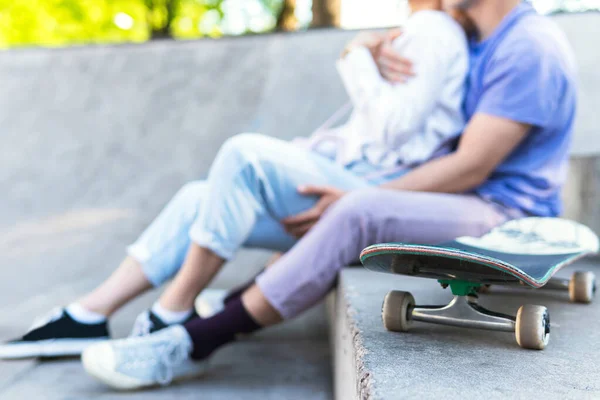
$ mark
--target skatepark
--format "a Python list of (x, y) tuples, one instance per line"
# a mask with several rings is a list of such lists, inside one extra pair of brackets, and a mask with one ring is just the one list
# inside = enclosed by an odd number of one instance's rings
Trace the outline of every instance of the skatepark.
[[(333, 64), (341, 47), (356, 32), (328, 31), (268, 35), (233, 39), (43, 50), (15, 50), (0, 59), (0, 149), (0, 190), (0, 309), (0, 334), (3, 339), (14, 337), (28, 327), (34, 317), (54, 306), (65, 304), (93, 287), (114, 269), (129, 244), (184, 182), (205, 177), (216, 150), (229, 137), (240, 132), (260, 132), (286, 139), (307, 135), (345, 102), (345, 93)], [(487, 398), (600, 398), (600, 349), (600, 304), (571, 304), (564, 293), (530, 292), (498, 288), (482, 298), (481, 304), (512, 314), (520, 304), (542, 302), (552, 311), (553, 337), (543, 353), (519, 349), (512, 334), (417, 324), (410, 335), (386, 333), (381, 323), (381, 301), (388, 290), (402, 288), (426, 303), (447, 303), (450, 294), (433, 281), (374, 274), (361, 268), (349, 268), (341, 273), (338, 287), (326, 303), (299, 319), (221, 349), (212, 362), (214, 372), (201, 379), (154, 391), (118, 394), (87, 377), (77, 360), (0, 362), (0, 399), (60, 399), (83, 398), (116, 399), (192, 398), (221, 399), (335, 399), (456, 398), (483, 396)], [(577, 38), (598, 36), (600, 14), (556, 16), (574, 44), (581, 68), (582, 98), (569, 182), (565, 190), (566, 215), (600, 231), (599, 187), (600, 145), (595, 129), (595, 113), (600, 105), (600, 79), (596, 70), (598, 56)], [(246, 249), (224, 268), (213, 286), (227, 289), (254, 275), (270, 254)], [(126, 336), (133, 318), (160, 294), (154, 290), (118, 313), (110, 326), (115, 337)], [(600, 271), (597, 259), (588, 259), (560, 272), (565, 277), (576, 269)]]

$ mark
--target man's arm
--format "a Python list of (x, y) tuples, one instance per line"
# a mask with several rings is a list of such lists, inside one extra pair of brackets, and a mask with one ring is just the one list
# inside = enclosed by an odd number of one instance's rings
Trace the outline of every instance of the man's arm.
[[(475, 188), (485, 181), (495, 169), (513, 150), (525, 137), (532, 126), (513, 121), (509, 119), (479, 113), (474, 116), (463, 134), (456, 152), (446, 156), (428, 162), (417, 168), (400, 178), (383, 185), (380, 187), (397, 190), (452, 193), (462, 193), (467, 192)], [(299, 188), (300, 193), (307, 195), (317, 195), (322, 197), (316, 206), (298, 215), (286, 218), (282, 222), (286, 230), (295, 237), (301, 237), (315, 224), (326, 209), (334, 202), (342, 196), (343, 192), (336, 188), (311, 186)]]
[(481, 113), (478, 113), (472, 118), (460, 140), (457, 151), (446, 156), (430, 161), (415, 169), (398, 179), (385, 183), (380, 187), (398, 190), (455, 193), (462, 193), (470, 191), (483, 183), (503, 160), (509, 155), (528, 133), (532, 126), (510, 120)]

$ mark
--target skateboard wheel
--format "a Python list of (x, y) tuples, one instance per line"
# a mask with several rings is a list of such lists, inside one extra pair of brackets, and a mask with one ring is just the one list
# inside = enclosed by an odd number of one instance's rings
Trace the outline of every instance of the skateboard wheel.
[(520, 347), (528, 349), (543, 350), (549, 342), (550, 332), (550, 320), (549, 313), (546, 307), (535, 305), (525, 305), (520, 307), (517, 313), (515, 334), (517, 342)]
[(411, 293), (400, 291), (391, 291), (385, 296), (382, 309), (382, 317), (384, 326), (388, 331), (397, 332), (404, 332), (408, 331), (412, 322), (412, 311), (415, 306), (415, 300)]
[(582, 272), (580, 271), (573, 274), (569, 283), (569, 296), (571, 301), (579, 303), (588, 303), (592, 302), (596, 290), (595, 277), (592, 272)]

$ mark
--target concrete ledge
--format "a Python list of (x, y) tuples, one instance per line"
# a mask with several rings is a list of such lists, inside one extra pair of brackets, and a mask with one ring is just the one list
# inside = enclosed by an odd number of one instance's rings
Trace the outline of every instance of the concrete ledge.
[(563, 216), (576, 220), (588, 226), (600, 235), (600, 156), (596, 155), (588, 155), (586, 156), (573, 156), (570, 161), (570, 166), (567, 180), (563, 190), (564, 211)]
[(600, 77), (597, 73), (598, 57), (598, 52), (590, 51), (591, 45), (589, 38), (597, 37), (600, 32), (600, 12), (589, 12), (587, 13), (563, 14), (556, 15), (554, 19), (567, 36), (573, 48), (579, 67), (579, 101), (575, 129), (574, 139), (571, 151), (572, 155), (568, 180), (563, 192), (565, 208), (564, 216), (577, 220), (590, 226), (596, 233), (600, 234), (600, 176), (600, 142), (597, 138), (597, 111), (600, 104)]
[[(359, 399), (440, 398), (452, 399), (475, 398), (484, 395), (486, 399), (507, 398), (600, 398), (600, 348), (591, 344), (600, 343), (600, 304), (579, 305), (569, 304), (566, 293), (540, 292), (526, 292), (496, 287), (492, 293), (481, 298), (481, 305), (500, 312), (515, 313), (521, 304), (543, 304), (549, 308), (552, 318), (552, 335), (549, 347), (541, 352), (520, 349), (511, 333), (480, 331), (416, 323), (410, 333), (390, 333), (383, 328), (380, 315), (383, 297), (391, 289), (411, 291), (419, 304), (446, 304), (452, 295), (448, 291), (441, 290), (435, 281), (373, 273), (362, 269), (347, 269), (341, 273), (338, 289), (328, 300), (334, 361), (335, 399)], [(598, 265), (578, 264), (578, 269), (595, 269), (599, 273)], [(568, 277), (575, 268), (570, 268), (561, 274)]]

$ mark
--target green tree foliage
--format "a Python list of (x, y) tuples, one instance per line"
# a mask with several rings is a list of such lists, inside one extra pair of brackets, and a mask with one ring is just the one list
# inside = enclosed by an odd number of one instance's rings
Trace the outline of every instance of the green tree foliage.
[(277, 19), (283, 7), (283, 0), (173, 0), (174, 5), (170, 25), (170, 32), (173, 37), (180, 38), (193, 38), (206, 36), (213, 37), (219, 37), (223, 35), (239, 35), (253, 33), (261, 33), (274, 30), (277, 25)]
[(148, 10), (143, 0), (0, 0), (0, 47), (28, 45), (34, 44), (48, 46), (94, 42), (112, 42), (129, 41), (138, 42), (147, 40), (150, 35), (148, 20), (147, 16)]
[(154, 36), (171, 36), (182, 39), (208, 36), (213, 37), (266, 32), (276, 29), (278, 17), (283, 7), (283, 0), (0, 0), (0, 48), (35, 45), (50, 46), (62, 46), (70, 44), (132, 42), (143, 42)]
[[(295, 12), (297, 4), (307, 4), (306, 0), (0, 0), (0, 48), (38, 45), (47, 46), (61, 46), (73, 44), (132, 42), (142, 42), (154, 37), (173, 37), (179, 39), (186, 39), (269, 32), (276, 29), (287, 31), (305, 28), (310, 21), (298, 20)], [(573, 12), (600, 9), (600, 0), (530, 0), (542, 13)], [(339, 9), (341, 0), (312, 0), (313, 26), (339, 25)], [(395, 2), (405, 0), (385, 0)]]

